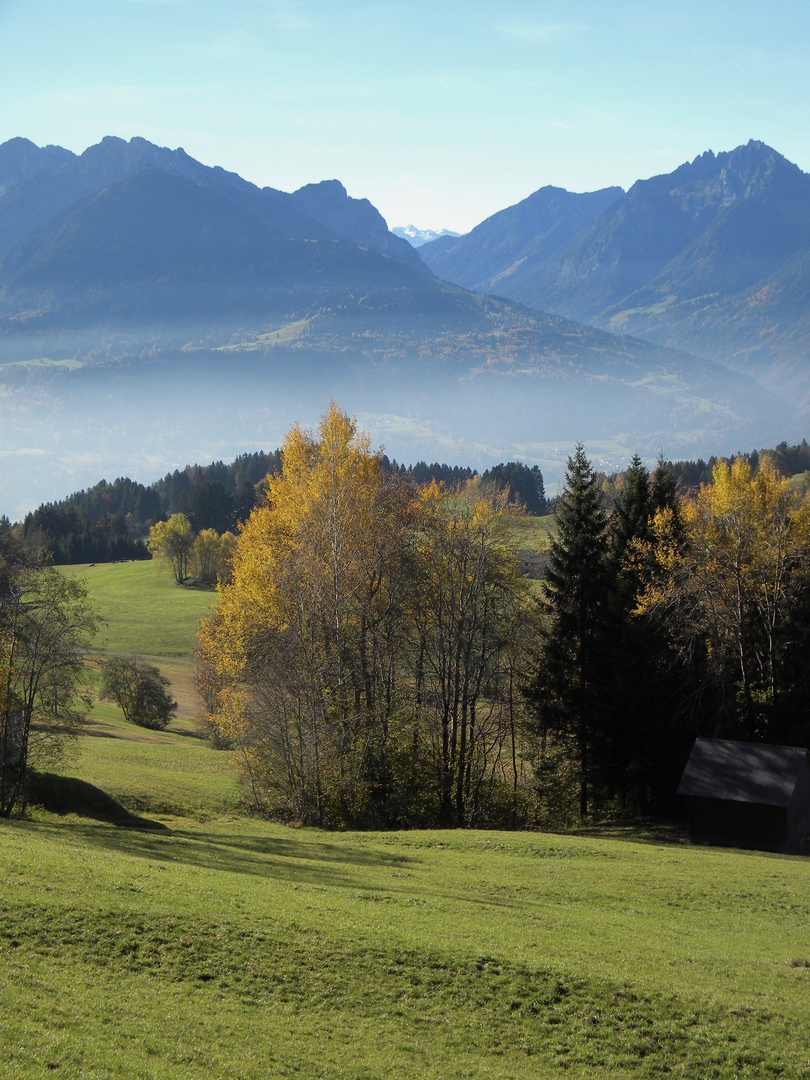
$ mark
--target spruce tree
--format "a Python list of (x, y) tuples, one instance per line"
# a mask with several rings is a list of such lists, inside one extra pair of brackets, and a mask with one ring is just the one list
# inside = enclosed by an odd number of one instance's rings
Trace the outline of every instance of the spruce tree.
[(653, 511), (652, 497), (649, 474), (637, 452), (633, 457), (625, 475), (625, 481), (611, 525), (611, 556), (618, 565), (622, 562), (631, 543), (635, 540), (649, 541), (652, 535), (650, 523)]
[(568, 459), (564, 490), (557, 500), (557, 521), (543, 587), (545, 620), (542, 632), (544, 645), (538, 671), (529, 693), (542, 730), (572, 735), (578, 756), (580, 814), (588, 813), (590, 783), (594, 769), (591, 753), (595, 739), (607, 719), (609, 705), (605, 693), (609, 675), (610, 574), (608, 556), (607, 516), (602, 504), (600, 484), (582, 445), (577, 443), (573, 457)]

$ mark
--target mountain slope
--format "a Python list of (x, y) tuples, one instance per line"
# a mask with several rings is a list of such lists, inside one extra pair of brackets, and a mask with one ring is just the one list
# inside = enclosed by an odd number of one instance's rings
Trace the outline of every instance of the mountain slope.
[(203, 184), (151, 167), (110, 185), (47, 220), (7, 249), (0, 262), (0, 315), (8, 328), (74, 327), (184, 319), (245, 318), (267, 319), (280, 312), (299, 315), (315, 304), (335, 304), (354, 290), (427, 289), (440, 296), (444, 288), (420, 263), (416, 268), (336, 237), (313, 238), (290, 235), (256, 215), (269, 205), (250, 192), (245, 200), (215, 184)]
[(57, 146), (37, 147), (32, 141), (22, 138), (14, 138), (0, 145), (0, 197), (13, 186), (28, 179), (44, 168), (55, 168), (73, 156), (71, 152)]
[(419, 261), (409, 244), (389, 233), (383, 219), (367, 200), (351, 200), (337, 181), (309, 187), (323, 190), (313, 193), (307, 189), (291, 194), (267, 187), (261, 189), (228, 170), (203, 165), (179, 149), (161, 148), (139, 137), (126, 141), (110, 135), (78, 156), (55, 146), (42, 150), (22, 139), (0, 145), (0, 254), (31, 231), (81, 200), (146, 169), (156, 169), (212, 189), (263, 222), (287, 235), (311, 238), (344, 238), (417, 266)]
[[(0, 197), (0, 226), (7, 231), (0, 259), (0, 456), (15, 466), (0, 472), (0, 493), (11, 507), (32, 497), (34, 505), (104, 475), (138, 475), (194, 458), (207, 459), (278, 440), (296, 417), (311, 423), (333, 395), (374, 430), (392, 455), (412, 460), (441, 458), (487, 465), (517, 457), (540, 464), (551, 478), (576, 439), (583, 439), (605, 469), (623, 467), (634, 450), (653, 458), (663, 446), (673, 456), (716, 453), (796, 437), (786, 408), (752, 381), (703, 359), (468, 291), (439, 279), (412, 253), (407, 262), (373, 248), (390, 244), (383, 220), (367, 201), (351, 199), (337, 182), (309, 186), (292, 195), (256, 187), (221, 169), (209, 169), (183, 154), (139, 141), (106, 140), (78, 157), (61, 152), (44, 157), (24, 145), (5, 150), (10, 187)], [(545, 242), (555, 244), (561, 238), (552, 221)]]
[(291, 197), (292, 203), (305, 214), (329, 227), (338, 235), (353, 242), (415, 266), (420, 265), (420, 259), (411, 244), (389, 231), (386, 223), (379, 211), (366, 199), (356, 199), (349, 197), (344, 186), (337, 179), (304, 186), (293, 193)]
[[(603, 323), (621, 312), (672, 299), (666, 305), (687, 304), (708, 293), (723, 299), (776, 272), (810, 243), (810, 178), (766, 145), (752, 141), (745, 146), (718, 155), (708, 152), (669, 174), (638, 182), (563, 250), (521, 283), (519, 298)], [(641, 316), (639, 323), (655, 320), (655, 313)]]
[(665, 413), (674, 403), (714, 401), (722, 414), (742, 420), (768, 408), (745, 381), (731, 379), (720, 368), (680, 353), (474, 294), (436, 278), (421, 263), (415, 267), (341, 239), (290, 236), (250, 213), (252, 205), (216, 184), (199, 182), (151, 167), (104, 188), (52, 217), (9, 248), (0, 261), (0, 330), (6, 354), (20, 357), (50, 355), (56, 346), (68, 358), (115, 356), (115, 340), (126, 353), (180, 346), (192, 339), (215, 346), (228, 340), (231, 360), (242, 351), (272, 351), (279, 343), (303, 353), (356, 357), (356, 363), (411, 368), (422, 382), (442, 362), (462, 378), (507, 376), (555, 378), (573, 386), (588, 379), (598, 409), (599, 381), (620, 387), (627, 401), (660, 393)]
[[(810, 346), (810, 278), (806, 271), (810, 245), (810, 177), (765, 144), (754, 141), (718, 155), (708, 152), (668, 174), (639, 181), (564, 245), (540, 260), (526, 259), (488, 285), (502, 294), (531, 306), (705, 356), (750, 374), (794, 401), (798, 398), (810, 408), (810, 373), (805, 362)], [(428, 263), (462, 285), (480, 279), (480, 268), (473, 253), (465, 265), (448, 266), (449, 250)]]
[(521, 202), (490, 217), (453, 243), (444, 236), (419, 248), (422, 259), (438, 276), (477, 291), (507, 295), (516, 298), (519, 285), (531, 268), (545, 260), (581, 230), (622, 194), (622, 188), (608, 188), (586, 194), (575, 194), (556, 187), (548, 186), (540, 189)]

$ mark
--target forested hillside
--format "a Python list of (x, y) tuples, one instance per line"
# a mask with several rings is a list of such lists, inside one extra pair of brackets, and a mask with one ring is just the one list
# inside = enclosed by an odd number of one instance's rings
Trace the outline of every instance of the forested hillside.
[[(44, 504), (24, 517), (18, 528), (25, 539), (48, 550), (57, 564), (149, 557), (145, 542), (152, 524), (179, 512), (186, 516), (194, 530), (213, 529), (220, 533), (234, 531), (261, 497), (263, 479), (281, 469), (281, 450), (243, 454), (229, 464), (188, 465), (147, 486), (125, 477), (110, 482), (103, 480), (89, 489), (73, 493), (59, 502)], [(541, 470), (516, 462), (507, 462), (482, 471), (483, 478), (508, 489), (529, 514), (544, 514), (555, 501), (547, 496)], [(747, 452), (743, 456), (755, 471), (761, 459), (770, 461), (780, 474), (791, 479), (794, 490), (805, 492), (810, 474), (810, 451), (806, 440), (794, 446), (782, 441), (775, 449)], [(458, 487), (477, 473), (472, 467), (420, 461), (408, 466), (382, 456), (385, 467), (420, 485), (435, 480), (451, 489)], [(703, 459), (668, 462), (682, 494), (697, 489), (701, 483), (710, 482), (718, 456)], [(612, 506), (623, 483), (624, 472), (602, 478), (605, 503)]]
[(28, 542), (48, 548), (57, 564), (150, 557), (145, 542), (152, 524), (179, 512), (186, 513), (197, 531), (212, 528), (220, 532), (235, 529), (237, 522), (245, 519), (256, 500), (256, 486), (266, 475), (279, 467), (279, 453), (258, 452), (242, 455), (229, 465), (217, 462), (205, 466), (193, 465), (173, 472), (148, 487), (124, 477), (110, 482), (102, 480), (92, 488), (75, 493), (60, 502), (43, 505), (25, 517), (21, 524), (21, 534)]
[[(19, 523), (20, 535), (30, 544), (47, 549), (57, 564), (149, 558), (146, 540), (153, 524), (183, 513), (196, 533), (209, 529), (221, 534), (234, 531), (263, 496), (263, 480), (281, 469), (281, 451), (244, 453), (227, 465), (220, 461), (177, 469), (148, 486), (123, 477), (110, 482), (103, 480), (88, 490), (76, 492), (59, 502), (42, 505)], [(509, 486), (513, 500), (517, 500), (531, 513), (543, 513), (546, 506), (542, 474), (536, 465), (532, 468), (512, 461), (484, 471), (483, 477), (502, 487)], [(418, 485), (434, 480), (454, 489), (474, 475), (473, 468), (420, 461), (408, 467), (383, 456), (384, 467)]]

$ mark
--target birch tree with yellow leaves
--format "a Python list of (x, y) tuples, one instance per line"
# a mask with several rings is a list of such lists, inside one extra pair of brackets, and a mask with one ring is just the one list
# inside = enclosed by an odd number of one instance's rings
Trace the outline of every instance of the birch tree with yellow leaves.
[(392, 654), (398, 634), (392, 569), (399, 563), (400, 521), (408, 510), (398, 489), (387, 482), (379, 459), (353, 421), (334, 404), (322, 419), (316, 436), (296, 425), (283, 443), (283, 472), (267, 479), (267, 501), (253, 512), (242, 529), (234, 551), (231, 583), (220, 587), (220, 607), (201, 633), (200, 644), (204, 687), (213, 692), (215, 724), (240, 749), (258, 804), (280, 806), (300, 820), (321, 823), (354, 818), (383, 770), (392, 718), (399, 705), (399, 686)]
[(505, 529), (506, 501), (479, 490), (454, 493), (434, 485), (423, 491), (388, 475), (354, 422), (333, 403), (314, 434), (295, 426), (284, 441), (282, 473), (268, 477), (266, 503), (254, 510), (236, 540), (230, 582), (219, 585), (220, 603), (198, 638), (200, 681), (217, 731), (237, 749), (257, 807), (310, 823), (386, 825), (484, 820), (483, 809), (516, 761), (516, 678), (509, 682), (505, 657), (515, 641), (518, 598), (524, 596)]
[(778, 721), (782, 688), (780, 656), (787, 645), (792, 607), (807, 585), (810, 553), (810, 513), (788, 484), (766, 461), (755, 475), (744, 458), (717, 462), (711, 484), (703, 484), (695, 499), (682, 502), (682, 514), (685, 544), (666, 543), (666, 518), (657, 522), (664, 572), (641, 599), (641, 609), (667, 611), (673, 638), (701, 635), (708, 664), (721, 696), (713, 733), (757, 737)]

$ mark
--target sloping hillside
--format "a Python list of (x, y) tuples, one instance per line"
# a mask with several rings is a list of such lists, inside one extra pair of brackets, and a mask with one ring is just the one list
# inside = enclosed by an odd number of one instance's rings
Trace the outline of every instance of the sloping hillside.
[(495, 214), (458, 239), (442, 237), (421, 247), (420, 254), (424, 262), (440, 277), (479, 292), (516, 296), (514, 285), (530, 275), (535, 267), (551, 256), (583, 229), (623, 193), (621, 188), (613, 187), (590, 193), (577, 194), (547, 185), (521, 202)]

